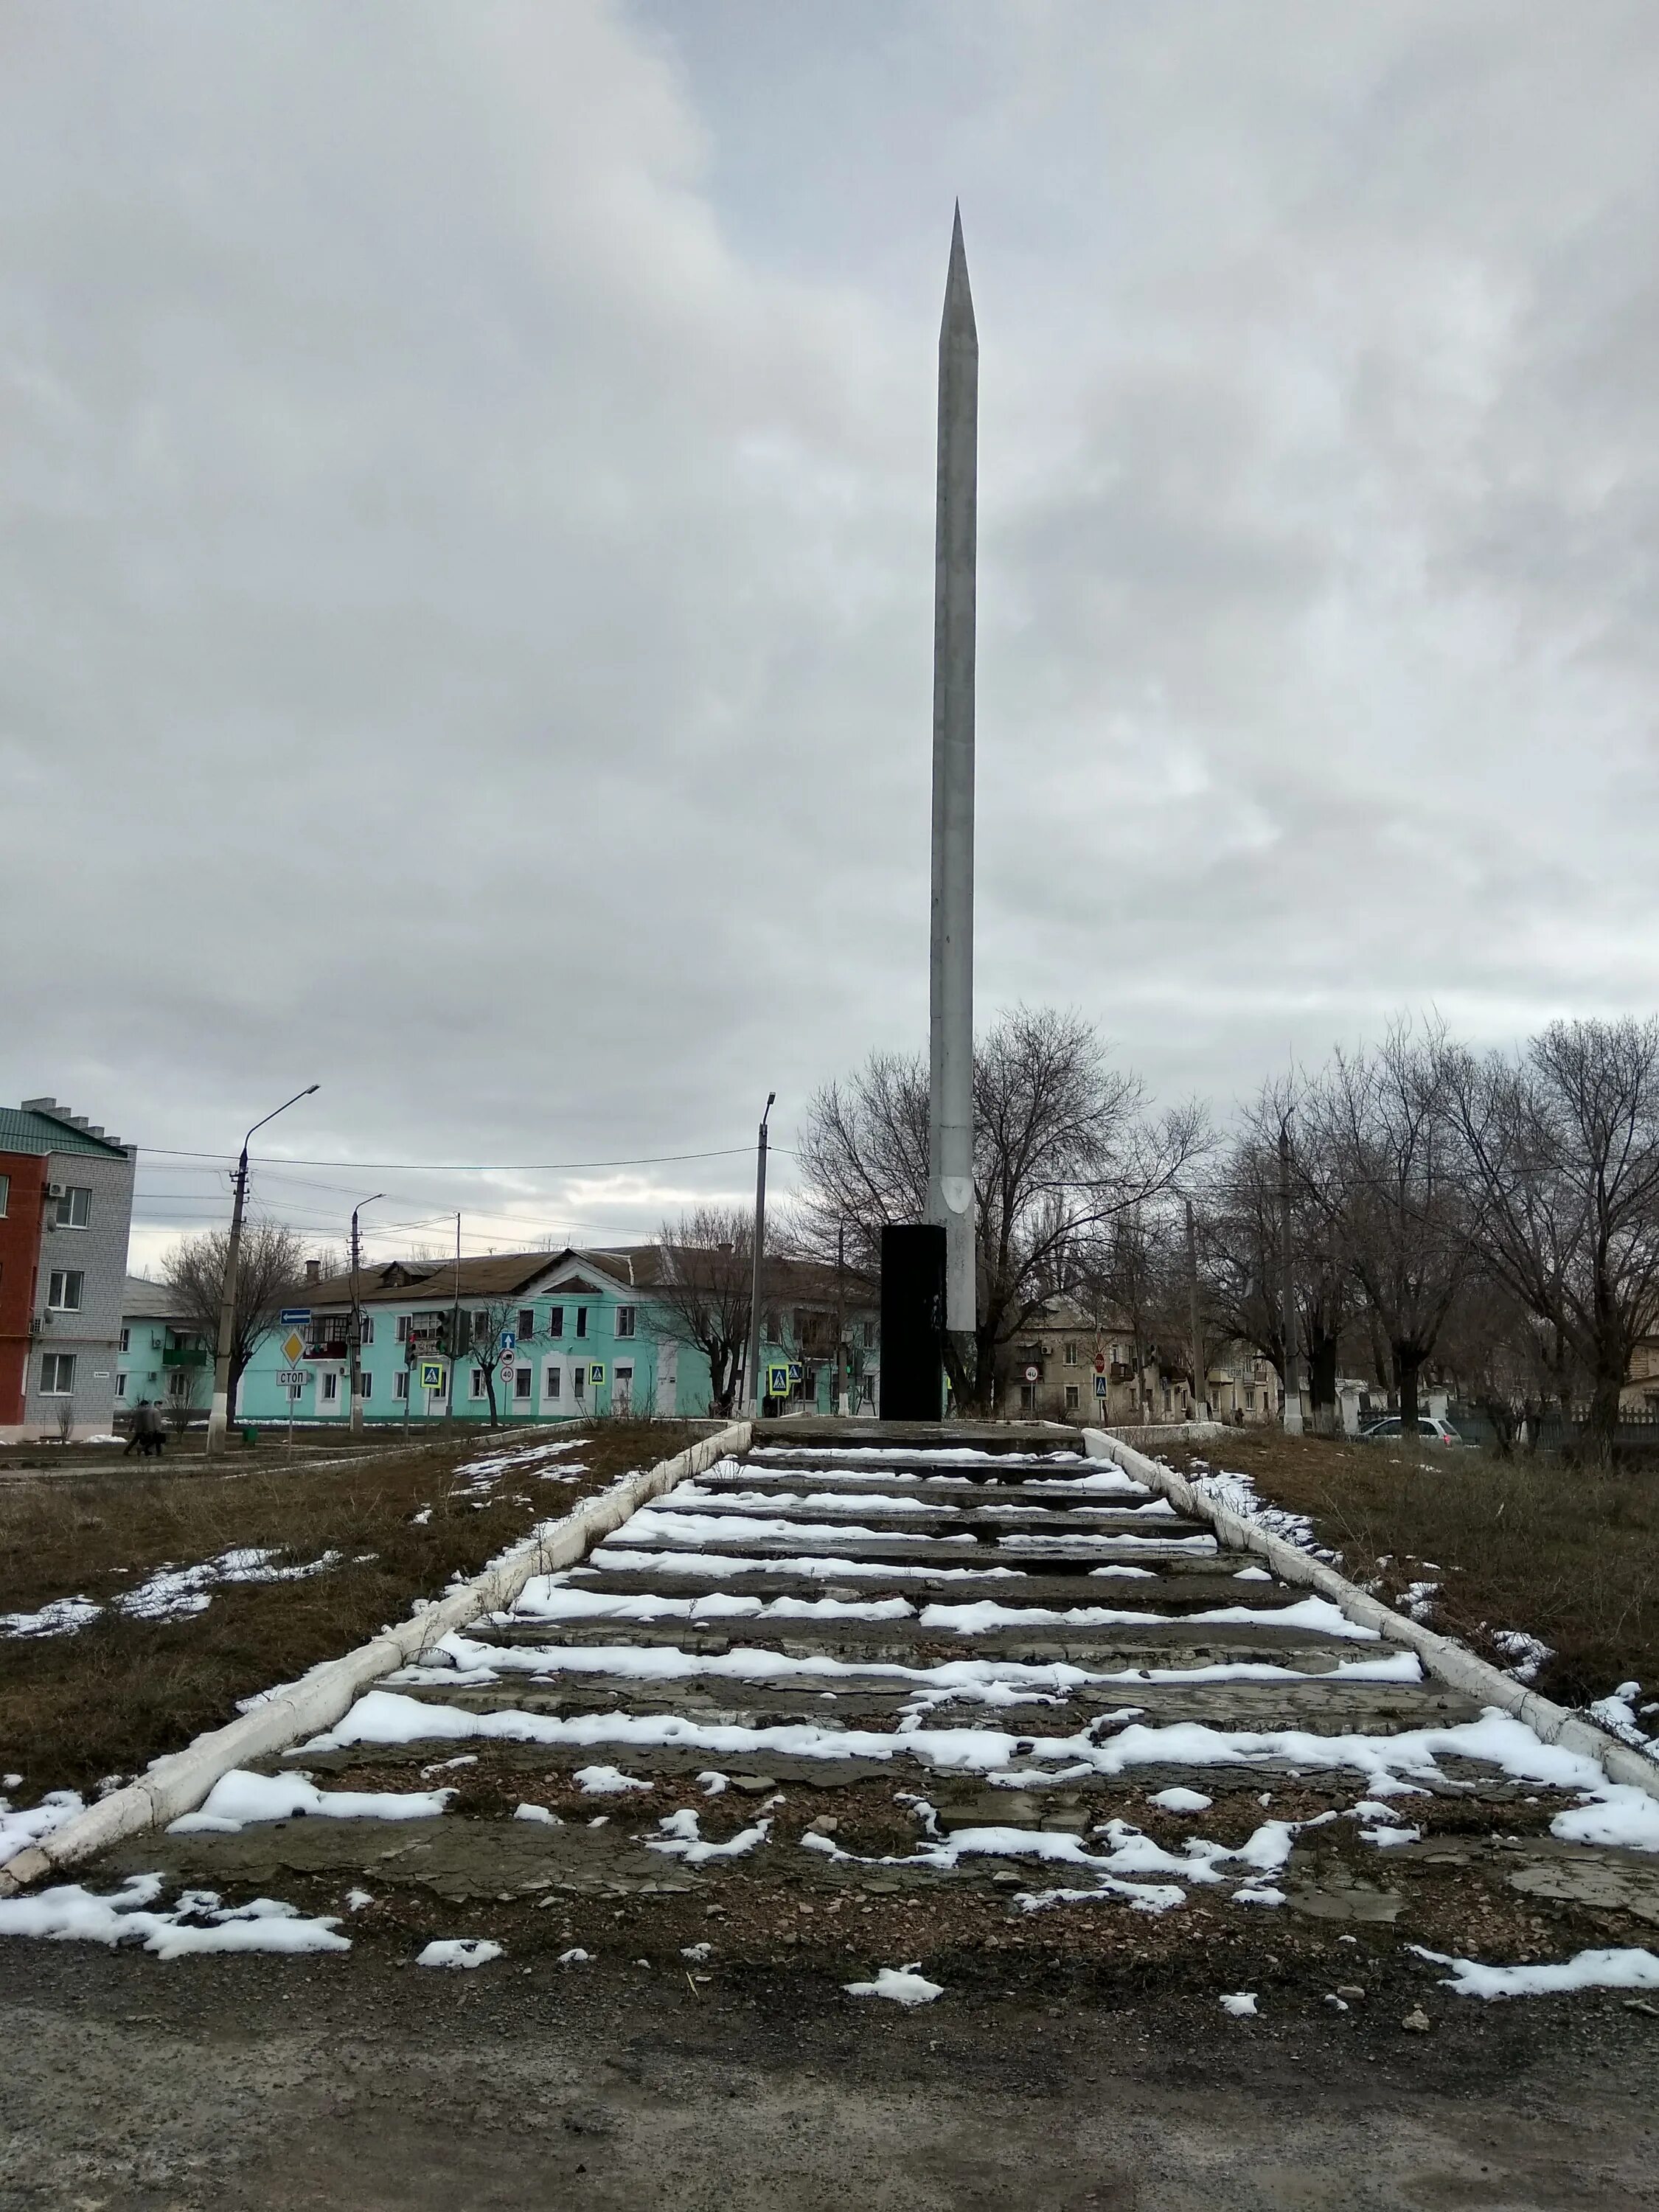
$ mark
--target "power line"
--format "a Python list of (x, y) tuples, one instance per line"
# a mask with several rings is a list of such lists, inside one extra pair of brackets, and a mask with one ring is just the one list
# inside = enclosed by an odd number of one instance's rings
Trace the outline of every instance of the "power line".
[[(264, 1163), (270, 1166), (318, 1166), (378, 1172), (384, 1170), (450, 1174), (570, 1173), (613, 1168), (676, 1164), (753, 1154), (752, 1145), (708, 1151), (600, 1160), (485, 1164), (317, 1158), (303, 1156), (268, 1156)], [(170, 1158), (230, 1164), (234, 1156), (199, 1151), (136, 1145), (131, 1150)]]

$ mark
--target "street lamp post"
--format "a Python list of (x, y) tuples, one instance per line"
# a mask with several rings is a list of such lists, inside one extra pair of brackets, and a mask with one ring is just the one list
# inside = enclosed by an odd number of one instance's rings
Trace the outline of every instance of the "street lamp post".
[(301, 1099), (313, 1094), (320, 1085), (313, 1084), (252, 1126), (244, 1139), (234, 1182), (234, 1206), (221, 1297), (215, 1372), (215, 1385), (205, 1448), (210, 1456), (222, 1449), (229, 1418), (229, 1389), (240, 1253), (248, 1178), (248, 1147), (252, 1135)]
[(349, 1429), (352, 1433), (360, 1434), (363, 1428), (361, 1360), (362, 1322), (359, 1293), (360, 1243), (358, 1220), (362, 1208), (384, 1197), (386, 1194), (374, 1194), (353, 1207), (350, 1234), (351, 1311), (349, 1338)]
[(751, 1301), (747, 1396), (750, 1419), (759, 1419), (763, 1398), (760, 1374), (766, 1173), (769, 1139), (768, 1121), (776, 1095), (769, 1092), (758, 1130), (757, 1196), (752, 1262)]

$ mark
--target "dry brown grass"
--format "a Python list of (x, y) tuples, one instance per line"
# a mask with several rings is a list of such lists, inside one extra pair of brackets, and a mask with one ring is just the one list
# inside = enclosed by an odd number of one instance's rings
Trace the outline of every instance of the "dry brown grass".
[(1395, 1603), (1412, 1582), (1437, 1583), (1430, 1625), (1457, 1637), (1498, 1663), (1508, 1663), (1492, 1632), (1516, 1629), (1541, 1638), (1553, 1651), (1533, 1686), (1565, 1704), (1583, 1705), (1629, 1679), (1659, 1686), (1659, 1475), (1630, 1471), (1592, 1472), (1543, 1458), (1506, 1461), (1478, 1450), (1368, 1445), (1244, 1429), (1224, 1441), (1165, 1453), (1182, 1469), (1195, 1456), (1251, 1475), (1262, 1498), (1312, 1517), (1319, 1540), (1341, 1552), (1343, 1571)]
[[(342, 1563), (304, 1581), (216, 1585), (207, 1610), (177, 1620), (144, 1621), (107, 1612), (74, 1635), (0, 1638), (0, 1769), (23, 1774), (15, 1802), (52, 1787), (87, 1788), (112, 1772), (129, 1773), (234, 1715), (237, 1701), (344, 1651), (407, 1613), (415, 1598), (437, 1596), (453, 1573), (471, 1574), (532, 1528), (623, 1473), (678, 1452), (688, 1437), (682, 1424), (610, 1421), (597, 1424), (570, 1454), (501, 1473), (486, 1493), (458, 1470), (483, 1456), (553, 1440), (555, 1432), (475, 1432), (451, 1444), (414, 1451), (378, 1449), (347, 1464), (283, 1465), (276, 1454), (209, 1473), (202, 1462), (155, 1469), (135, 1459), (100, 1475), (0, 1481), (0, 1613), (33, 1612), (52, 1600), (79, 1594), (104, 1605), (162, 1567), (191, 1565), (243, 1547), (271, 1547), (280, 1564), (301, 1564), (336, 1551)], [(570, 1482), (543, 1479), (574, 1465), (584, 1470)]]

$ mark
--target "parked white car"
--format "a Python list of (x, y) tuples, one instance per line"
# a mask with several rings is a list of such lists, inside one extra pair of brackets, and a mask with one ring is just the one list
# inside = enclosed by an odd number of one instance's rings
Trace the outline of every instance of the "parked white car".
[[(1417, 1424), (1419, 1435), (1424, 1441), (1449, 1445), (1462, 1445), (1466, 1441), (1445, 1419), (1429, 1416), (1419, 1416)], [(1361, 1440), (1397, 1440), (1401, 1435), (1401, 1419), (1395, 1415), (1373, 1424), (1360, 1431)]]

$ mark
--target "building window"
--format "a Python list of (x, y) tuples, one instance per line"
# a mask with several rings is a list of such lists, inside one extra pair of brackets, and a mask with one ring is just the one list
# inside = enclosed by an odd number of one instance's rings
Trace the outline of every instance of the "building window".
[(321, 1375), (321, 1400), (324, 1404), (333, 1404), (338, 1401), (340, 1375), (338, 1370), (329, 1370)]
[(575, 1310), (575, 1334), (578, 1339), (586, 1337), (589, 1309), (585, 1306), (579, 1306)]
[(374, 1322), (372, 1316), (362, 1316), (360, 1320), (360, 1344), (363, 1346), (372, 1346), (374, 1340)]
[(521, 1341), (530, 1340), (536, 1333), (534, 1309), (526, 1308), (519, 1310), (517, 1320), (517, 1334)]
[(613, 1399), (613, 1410), (620, 1413), (630, 1410), (634, 1374), (632, 1364), (618, 1364), (614, 1370)]
[(56, 1201), (56, 1224), (60, 1227), (86, 1228), (89, 1221), (91, 1189), (85, 1187), (69, 1187)]
[(119, 1337), (119, 1352), (124, 1354), (128, 1352), (130, 1346), (130, 1328), (123, 1326)]
[(48, 1352), (42, 1356), (40, 1376), (40, 1391), (45, 1395), (72, 1395), (75, 1385), (76, 1354)]
[(9, 1208), (9, 1176), (5, 1174), (0, 1174), (0, 1219), (6, 1217)]
[(620, 1339), (632, 1339), (635, 1333), (635, 1309), (631, 1305), (617, 1305), (615, 1314), (615, 1335)]
[(407, 1343), (409, 1336), (410, 1317), (405, 1315), (398, 1317), (396, 1333), (396, 1341), (400, 1344)]
[(514, 1378), (515, 1399), (528, 1401), (532, 1395), (532, 1370), (528, 1364), (521, 1363), (515, 1367)]
[(866, 1319), (861, 1322), (861, 1348), (866, 1351), (874, 1350), (876, 1342), (876, 1324), (872, 1320)]
[(120, 1372), (115, 1378), (115, 1398), (118, 1401), (124, 1401), (127, 1395), (128, 1375)]
[(586, 1370), (585, 1366), (579, 1364), (572, 1368), (573, 1395), (578, 1400), (584, 1399), (586, 1393)]
[(556, 1340), (564, 1334), (563, 1309), (562, 1305), (555, 1305), (550, 1309), (548, 1328), (550, 1335)]
[(489, 1312), (485, 1311), (474, 1311), (471, 1316), (472, 1328), (472, 1342), (482, 1343), (488, 1340), (490, 1331)]
[(81, 1270), (54, 1270), (50, 1272), (47, 1304), (49, 1310), (77, 1312), (82, 1310), (84, 1274)]
[(1034, 1386), (1028, 1383), (1022, 1383), (1019, 1387), (1019, 1405), (1021, 1412), (1029, 1413), (1033, 1410), (1034, 1396)]
[(476, 1365), (471, 1370), (469, 1394), (471, 1400), (477, 1401), (481, 1400), (485, 1396), (485, 1379), (483, 1370)]
[(372, 1396), (374, 1378), (371, 1374), (360, 1370), (358, 1377), (358, 1389), (361, 1399), (366, 1401)]
[(1068, 1367), (1075, 1367), (1079, 1364), (1078, 1342), (1067, 1340), (1063, 1344), (1063, 1364)]
[(1080, 1403), (1079, 1386), (1067, 1383), (1065, 1387), (1065, 1407), (1067, 1412), (1074, 1412), (1079, 1410)]
[(407, 1368), (398, 1370), (393, 1377), (394, 1399), (400, 1401), (407, 1401), (409, 1395), (409, 1372)]

